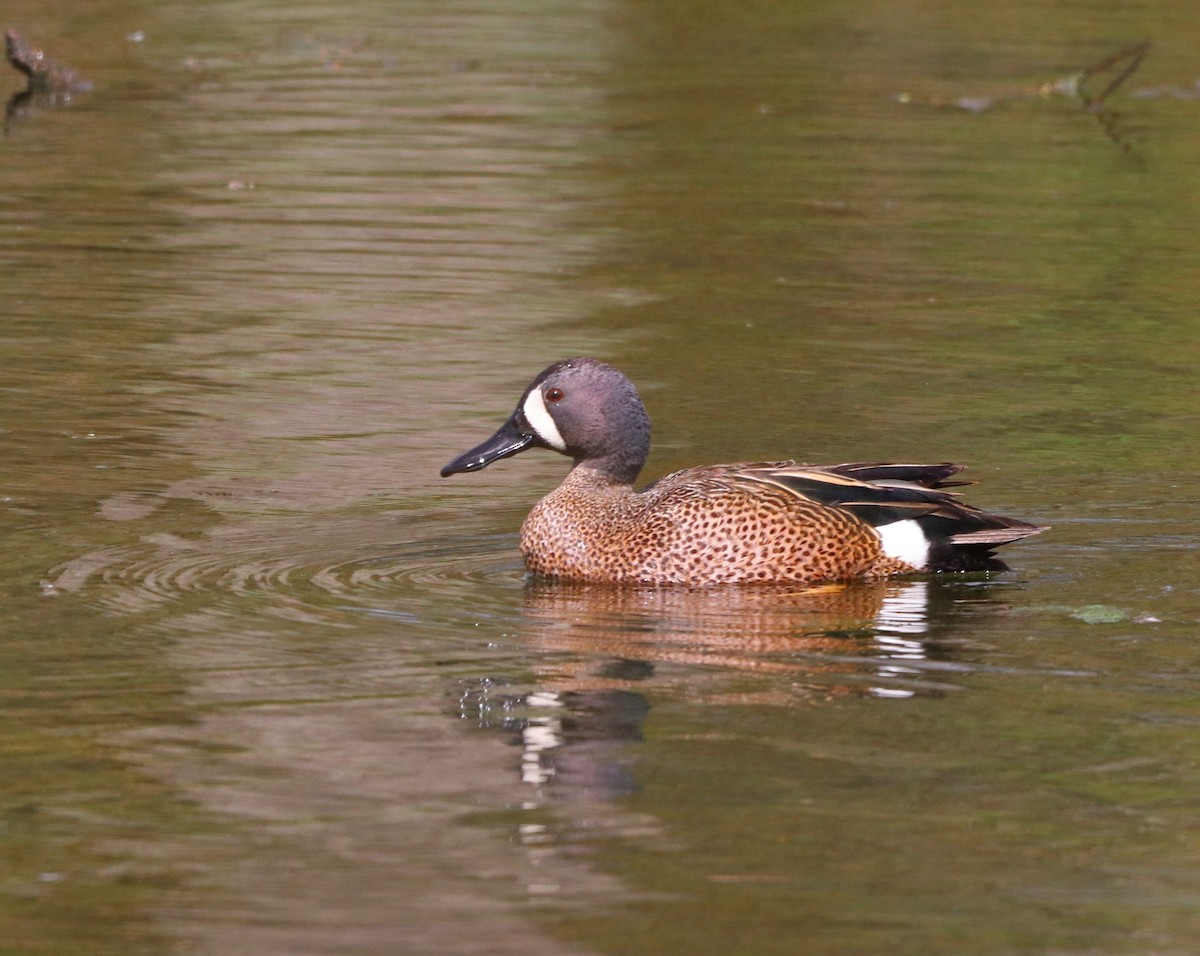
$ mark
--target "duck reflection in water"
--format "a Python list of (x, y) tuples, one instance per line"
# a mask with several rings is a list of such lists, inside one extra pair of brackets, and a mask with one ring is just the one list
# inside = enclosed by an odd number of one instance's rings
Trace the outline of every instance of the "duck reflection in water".
[(673, 690), (712, 705), (793, 706), (798, 702), (853, 696), (893, 698), (942, 695), (962, 688), (945, 680), (945, 672), (969, 671), (964, 644), (948, 638), (958, 606), (991, 599), (986, 581), (930, 579), (855, 583), (808, 588), (788, 587), (691, 589), (623, 588), (532, 580), (526, 587), (524, 636), (537, 663), (536, 688), (525, 692), (489, 679), (463, 687), (459, 714), (485, 728), (503, 729), (520, 749), (520, 777), (542, 797), (572, 800), (613, 798), (636, 790), (635, 747), (650, 709), (649, 681), (657, 694)]

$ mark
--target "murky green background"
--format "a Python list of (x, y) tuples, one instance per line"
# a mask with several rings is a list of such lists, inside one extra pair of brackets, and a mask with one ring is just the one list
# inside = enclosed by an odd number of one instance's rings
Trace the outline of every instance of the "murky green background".
[[(1200, 463), (1197, 449), (1200, 331), (1200, 8), (1168, 2), (990, 3), (350, 0), (338, 3), (11, 0), (2, 16), (95, 83), (66, 106), (27, 101), (11, 110), (0, 148), (0, 599), (0, 951), (7, 953), (1188, 954), (1200, 951)], [(623, 592), (526, 584), (515, 549), (520, 517), (564, 472), (561, 458), (531, 455), (445, 482), (436, 470), (498, 425), (533, 372), (568, 354), (600, 354), (641, 386), (657, 429), (648, 477), (693, 463), (757, 458), (967, 460), (977, 504), (1054, 526), (1043, 538), (1006, 550), (1015, 572), (989, 581), (913, 581), (835, 591)], [(1147, 38), (1153, 49), (1096, 116), (1050, 85)], [(0, 97), (19, 93), (23, 78), (5, 70)]]

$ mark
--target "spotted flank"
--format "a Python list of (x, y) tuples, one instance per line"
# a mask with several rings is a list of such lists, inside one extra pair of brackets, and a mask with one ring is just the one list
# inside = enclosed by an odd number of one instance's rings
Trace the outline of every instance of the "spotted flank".
[(728, 583), (791, 582), (810, 584), (925, 572), (1004, 571), (994, 549), (1045, 530), (1029, 523), (985, 512), (964, 502), (953, 489), (969, 483), (954, 479), (964, 468), (954, 464), (852, 463), (819, 467), (788, 461), (703, 466), (669, 474), (637, 492), (633, 485), (649, 453), (650, 421), (634, 386), (620, 371), (595, 359), (581, 358), (550, 365), (527, 387), (512, 417), (488, 440), (453, 460), (442, 471), (443, 476), (479, 469), (531, 447), (551, 448), (575, 461), (563, 483), (534, 506), (521, 529), (521, 550), (529, 571), (548, 578), (620, 584), (703, 586)]

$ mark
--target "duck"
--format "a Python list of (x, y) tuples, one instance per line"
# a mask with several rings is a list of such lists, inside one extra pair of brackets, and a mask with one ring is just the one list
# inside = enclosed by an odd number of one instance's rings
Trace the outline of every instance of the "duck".
[(533, 506), (520, 529), (520, 551), (528, 571), (537, 577), (589, 584), (704, 587), (727, 584), (826, 584), (921, 574), (1004, 571), (1009, 568), (993, 553), (996, 548), (1043, 532), (1045, 527), (979, 510), (948, 489), (972, 483), (953, 479), (966, 467), (952, 463), (918, 464), (879, 462), (809, 465), (792, 460), (705, 465), (673, 472), (636, 491), (634, 486), (650, 451), (650, 418), (634, 384), (618, 369), (594, 357), (560, 360), (541, 371), (523, 392), (513, 413), (490, 438), (453, 459), (441, 471), (442, 477), (477, 471), (532, 448), (551, 449), (574, 462), (562, 483)]

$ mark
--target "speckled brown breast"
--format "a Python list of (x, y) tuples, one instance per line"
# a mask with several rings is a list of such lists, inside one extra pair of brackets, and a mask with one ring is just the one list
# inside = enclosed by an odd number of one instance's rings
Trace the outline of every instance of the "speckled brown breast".
[(816, 503), (779, 487), (740, 477), (737, 465), (690, 469), (667, 476), (641, 493), (608, 480), (583, 464), (575, 467), (562, 484), (533, 507), (521, 530), (521, 549), (528, 568), (536, 574), (568, 580), (619, 583), (706, 585), (725, 583), (834, 581), (907, 572), (915, 569), (881, 555), (879, 536), (864, 522), (848, 512)]

